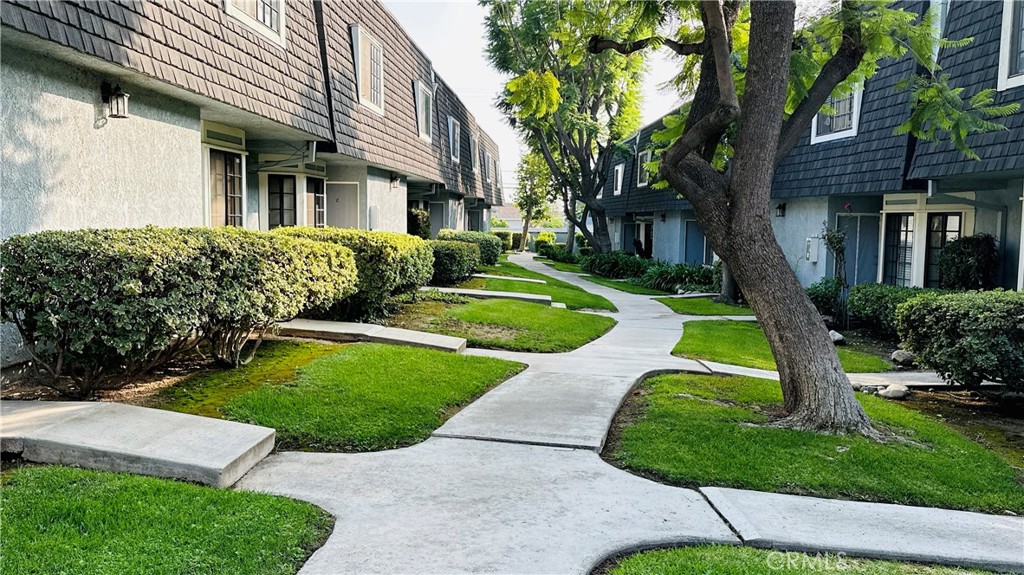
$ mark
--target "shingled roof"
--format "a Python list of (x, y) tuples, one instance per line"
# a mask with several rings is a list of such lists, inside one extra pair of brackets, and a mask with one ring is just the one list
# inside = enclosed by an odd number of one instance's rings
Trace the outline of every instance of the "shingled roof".
[[(625, 153), (619, 152), (613, 159), (610, 165), (601, 200), (606, 212), (606, 217), (620, 217), (628, 213), (659, 212), (691, 209), (691, 205), (671, 189), (656, 189), (650, 186), (639, 187), (637, 183), (639, 166), (637, 159), (637, 150), (642, 151), (650, 145), (651, 135), (655, 132), (663, 129), (663, 117), (639, 129), (639, 140), (636, 133), (623, 142), (633, 151)], [(614, 165), (624, 164), (622, 192), (617, 196), (613, 195), (614, 181)], [(652, 183), (655, 177), (651, 175)], [(670, 114), (676, 114), (675, 110)]]
[[(947, 37), (974, 37), (973, 42), (966, 47), (942, 49), (939, 62), (944, 72), (950, 74), (952, 85), (965, 88), (964, 95), (965, 99), (974, 95), (983, 89), (997, 87), (997, 81), (1003, 1), (976, 2), (965, 0), (955, 0), (950, 7), (947, 24)], [(970, 159), (947, 142), (931, 143), (919, 143), (910, 170), (910, 178), (939, 179), (947, 177), (988, 172), (1024, 172), (1024, 109), (1011, 116), (997, 120), (1009, 130), (967, 136), (967, 144), (981, 157), (980, 161)], [(1024, 102), (1024, 86), (997, 92), (996, 103)]]

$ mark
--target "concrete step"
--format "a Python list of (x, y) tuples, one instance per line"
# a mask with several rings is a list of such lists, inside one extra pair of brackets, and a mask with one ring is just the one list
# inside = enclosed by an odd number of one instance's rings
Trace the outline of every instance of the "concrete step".
[(462, 353), (466, 347), (466, 339), (411, 330), (363, 323), (326, 321), (303, 319), (296, 319), (278, 324), (280, 335), (331, 340), (345, 342), (366, 342), (419, 347), (455, 353)]
[(504, 280), (538, 284), (546, 284), (546, 280), (508, 276), (478, 273), (472, 275), (473, 278), (490, 279)]
[(275, 429), (161, 410), (104, 402), (67, 402), (1, 401), (0, 406), (0, 445), (4, 452), (16, 453), (31, 462), (58, 464), (184, 480), (220, 487), (229, 487), (272, 451), (275, 440)]
[(544, 295), (513, 292), (494, 291), (462, 288), (424, 287), (419, 291), (429, 291), (436, 290), (445, 293), (449, 293), (468, 297), (484, 299), (508, 299), (546, 305), (551, 305), (552, 300), (550, 296)]

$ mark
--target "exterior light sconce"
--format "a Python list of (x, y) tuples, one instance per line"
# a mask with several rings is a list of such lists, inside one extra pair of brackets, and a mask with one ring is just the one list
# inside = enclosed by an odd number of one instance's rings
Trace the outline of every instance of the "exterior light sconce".
[(666, 223), (666, 215), (665, 213), (661, 213), (660, 216), (660, 221), (664, 223), (665, 221)]
[(128, 118), (127, 106), (130, 95), (122, 91), (120, 85), (112, 87), (108, 82), (101, 83), (101, 93), (103, 102), (108, 105), (108, 118)]
[(786, 203), (781, 203), (776, 206), (775, 213), (776, 217), (783, 218), (786, 214)]

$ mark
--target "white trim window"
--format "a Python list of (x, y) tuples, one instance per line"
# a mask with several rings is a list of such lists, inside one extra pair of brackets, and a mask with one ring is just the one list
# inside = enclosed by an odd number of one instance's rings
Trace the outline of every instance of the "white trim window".
[(858, 90), (844, 97), (838, 97), (830, 96), (824, 103), (836, 112), (831, 115), (825, 115), (820, 112), (812, 119), (811, 144), (820, 143), (857, 136), (862, 94), (862, 90)]
[(360, 25), (350, 25), (357, 88), (357, 98), (360, 104), (379, 114), (384, 115), (385, 85), (384, 62), (384, 46), (379, 40)]
[(652, 161), (652, 152), (649, 150), (644, 150), (637, 156), (637, 183), (638, 187), (645, 187), (649, 185), (649, 173), (645, 165)]
[(615, 164), (613, 171), (613, 195), (617, 196), (621, 194), (624, 174), (624, 164)]
[(1002, 21), (1000, 40), (1000, 49), (998, 73), (997, 90), (1001, 91), (1024, 86), (1024, 0), (1003, 0)]
[(414, 88), (416, 107), (416, 118), (419, 137), (425, 141), (432, 142), (432, 119), (434, 106), (433, 93), (429, 86), (421, 80), (414, 81)]
[(286, 4), (285, 0), (225, 0), (224, 9), (229, 15), (244, 23), (254, 31), (283, 47), (285, 44)]
[(461, 150), (461, 123), (449, 115), (448, 119), (449, 139), (449, 147), (451, 160), (456, 163), (460, 162)]
[(479, 137), (476, 135), (471, 135), (469, 143), (471, 147), (469, 147), (471, 158), (471, 168), (474, 173), (479, 171), (480, 165), (479, 142)]

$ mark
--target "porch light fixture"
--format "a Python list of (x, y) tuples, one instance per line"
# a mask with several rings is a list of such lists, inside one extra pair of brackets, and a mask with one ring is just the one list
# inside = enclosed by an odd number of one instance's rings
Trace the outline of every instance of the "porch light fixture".
[(666, 215), (665, 213), (661, 213), (660, 216), (660, 221), (664, 223), (665, 221), (666, 223)]
[(128, 118), (127, 107), (130, 95), (122, 91), (120, 84), (113, 87), (107, 82), (101, 83), (101, 93), (103, 102), (108, 105), (108, 118)]
[(785, 217), (786, 213), (786, 203), (781, 203), (776, 206), (775, 213), (776, 217), (781, 217), (779, 218)]

